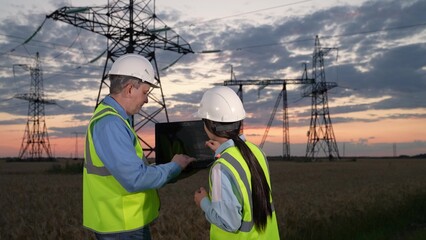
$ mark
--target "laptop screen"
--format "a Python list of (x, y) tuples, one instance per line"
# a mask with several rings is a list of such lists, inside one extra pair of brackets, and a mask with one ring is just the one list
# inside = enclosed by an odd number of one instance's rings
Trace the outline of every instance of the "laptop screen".
[(155, 146), (156, 164), (169, 163), (175, 154), (185, 154), (195, 158), (196, 160), (190, 164), (189, 169), (195, 168), (199, 169), (208, 167), (214, 160), (213, 156), (214, 154), (212, 150), (205, 146), (205, 142), (209, 139), (204, 130), (203, 120), (198, 120), (194, 121), (169, 122), (161, 123), (155, 123)]

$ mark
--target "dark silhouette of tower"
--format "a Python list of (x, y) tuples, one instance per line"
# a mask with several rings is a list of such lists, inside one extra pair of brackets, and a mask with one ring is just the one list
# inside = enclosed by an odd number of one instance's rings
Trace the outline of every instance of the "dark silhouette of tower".
[(73, 132), (74, 135), (75, 133), (75, 147), (74, 156), (74, 160), (78, 160), (79, 158), (78, 140), (79, 133), (80, 134), (84, 136), (85, 133), (83, 132)]
[(53, 160), (45, 119), (44, 106), (46, 104), (55, 104), (54, 100), (49, 100), (45, 98), (43, 88), (43, 79), (41, 65), (39, 58), (39, 53), (37, 52), (34, 66), (33, 67), (26, 65), (18, 64), (23, 68), (30, 71), (31, 78), (30, 93), (16, 94), (14, 98), (25, 100), (29, 102), (28, 109), (28, 118), (19, 154), (20, 160), (32, 161)]
[(267, 125), (263, 136), (259, 145), (262, 149), (265, 142), (271, 126), (280, 103), (281, 99), (283, 103), (282, 106), (282, 111), (283, 117), (282, 121), (283, 139), (282, 143), (283, 145), (283, 149), (282, 155), (283, 159), (290, 159), (290, 147), (289, 124), (288, 113), (287, 90), (287, 84), (312, 84), (314, 80), (308, 78), (306, 64), (301, 78), (297, 79), (276, 79), (254, 80), (237, 80), (233, 71), (233, 68), (231, 68), (231, 80), (224, 81), (224, 86), (233, 86), (238, 85), (239, 87), (237, 93), (242, 101), (243, 103), (243, 92), (242, 85), (259, 85), (259, 91), (269, 85), (281, 85), (282, 89), (276, 100), (273, 110)]
[[(75, 26), (104, 36), (108, 39), (107, 48), (107, 55), (97, 99), (96, 105), (99, 104), (102, 91), (108, 86), (107, 76), (108, 65), (119, 57), (127, 53), (138, 53), (150, 60), (154, 67), (160, 88), (151, 91), (150, 96), (151, 102), (155, 103), (158, 107), (151, 107), (141, 111), (134, 116), (133, 126), (136, 132), (149, 123), (158, 123), (156, 116), (164, 110), (166, 120), (169, 121), (168, 113), (166, 106), (156, 58), (156, 50), (163, 50), (180, 54), (180, 56), (173, 64), (181, 58), (183, 54), (193, 53), (190, 45), (159, 19), (155, 13), (155, 1), (132, 1), (117, 0), (115, 1), (108, 1), (108, 5), (103, 7), (62, 7), (46, 17), (70, 24)], [(150, 155), (155, 149), (146, 141), (139, 137), (143, 144), (146, 156)]]
[(327, 91), (337, 86), (337, 83), (333, 82), (327, 82), (326, 79), (324, 67), (324, 56), (328, 54), (332, 50), (337, 50), (337, 48), (325, 48), (321, 47), (318, 36), (316, 36), (312, 62), (312, 78), (314, 79), (314, 83), (310, 85), (310, 88), (306, 88), (303, 94), (305, 97), (310, 96), (312, 100), (311, 103), (311, 115), (310, 126), (307, 135), (308, 135), (308, 139), (306, 151), (306, 157), (310, 158), (314, 160), (321, 156), (332, 160), (340, 158), (333, 129), (329, 111)]

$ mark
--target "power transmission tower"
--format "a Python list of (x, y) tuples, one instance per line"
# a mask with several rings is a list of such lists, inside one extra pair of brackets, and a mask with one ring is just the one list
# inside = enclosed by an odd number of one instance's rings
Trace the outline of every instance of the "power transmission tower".
[(84, 135), (86, 133), (82, 132), (73, 132), (74, 135), (75, 133), (75, 147), (74, 160), (77, 160), (79, 155), (78, 146), (78, 135), (80, 134)]
[[(119, 57), (127, 53), (138, 53), (148, 58), (153, 65), (156, 72), (156, 79), (158, 80), (160, 88), (157, 90), (152, 89), (150, 95), (151, 102), (155, 103), (158, 107), (147, 108), (152, 111), (142, 110), (133, 118), (133, 126), (137, 132), (149, 123), (159, 123), (156, 118), (158, 114), (164, 111), (168, 123), (169, 119), (165, 101), (156, 58), (156, 50), (159, 49), (174, 52), (182, 55), (194, 52), (189, 44), (178, 35), (169, 27), (162, 22), (155, 14), (155, 0), (139, 1), (132, 1), (117, 0), (108, 3), (106, 7), (62, 7), (46, 17), (70, 24), (75, 26), (104, 36), (108, 39), (107, 46), (107, 55), (97, 99), (96, 105), (98, 105), (101, 99), (101, 93), (105, 87), (109, 87), (107, 81), (107, 71), (109, 63), (114, 61)], [(149, 156), (154, 150), (150, 143), (139, 137), (145, 146), (144, 148), (146, 156)], [(173, 64), (181, 58), (179, 58), (171, 64)]]
[(393, 143), (393, 157), (397, 157), (397, 148), (396, 143)]
[(332, 88), (337, 87), (337, 83), (333, 82), (327, 82), (326, 79), (324, 67), (324, 56), (328, 54), (332, 50), (337, 50), (337, 48), (325, 48), (321, 47), (318, 36), (316, 36), (312, 62), (312, 78), (314, 79), (314, 83), (310, 85), (310, 88), (307, 88), (303, 94), (304, 97), (311, 96), (311, 114), (310, 127), (307, 134), (308, 136), (308, 141), (306, 151), (306, 157), (311, 158), (313, 161), (323, 153), (325, 157), (331, 160), (338, 159), (340, 158), (338, 148), (335, 137), (330, 116), (328, 102), (328, 97), (327, 92)]
[(28, 109), (28, 118), (19, 154), (19, 159), (24, 160), (32, 161), (53, 160), (45, 119), (44, 104), (55, 104), (55, 101), (46, 99), (44, 95), (43, 86), (43, 80), (41, 64), (39, 58), (39, 54), (37, 51), (34, 67), (22, 64), (16, 64), (25, 70), (30, 70), (31, 79), (30, 92), (22, 94), (16, 94), (14, 98), (25, 100), (29, 102)]
[(271, 115), (265, 130), (263, 137), (259, 145), (262, 149), (264, 144), (271, 126), (280, 102), (282, 97), (283, 103), (282, 107), (283, 115), (283, 128), (283, 159), (290, 159), (290, 150), (289, 127), (288, 112), (287, 91), (286, 84), (313, 84), (313, 79), (308, 79), (306, 64), (301, 79), (277, 79), (255, 80), (237, 80), (234, 73), (231, 67), (231, 80), (224, 81), (224, 86), (239, 86), (239, 89), (237, 93), (242, 101), (243, 101), (242, 85), (256, 85), (260, 86), (259, 91), (269, 85), (282, 85), (282, 89), (279, 94), (275, 104)]

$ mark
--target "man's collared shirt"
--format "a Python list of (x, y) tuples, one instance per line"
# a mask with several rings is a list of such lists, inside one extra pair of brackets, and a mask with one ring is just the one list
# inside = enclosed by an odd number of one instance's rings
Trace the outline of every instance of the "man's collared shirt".
[[(94, 124), (92, 136), (96, 152), (105, 166), (109, 171), (126, 190), (130, 192), (136, 192), (151, 189), (157, 189), (163, 186), (171, 179), (177, 176), (181, 171), (180, 166), (174, 162), (158, 165), (149, 165), (146, 161), (142, 162), (135, 152), (134, 142), (140, 140), (135, 138), (133, 133), (122, 119), (113, 115), (107, 115)], [(103, 100), (103, 103), (112, 107), (125, 119), (130, 122), (130, 118), (122, 107), (112, 97), (108, 96)]]

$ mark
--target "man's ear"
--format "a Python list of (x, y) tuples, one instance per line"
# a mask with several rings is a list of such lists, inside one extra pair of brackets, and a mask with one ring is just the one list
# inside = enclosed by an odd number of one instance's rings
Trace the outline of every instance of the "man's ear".
[(130, 96), (132, 92), (134, 89), (133, 90), (133, 85), (131, 84), (127, 84), (124, 88), (125, 97), (126, 96)]

